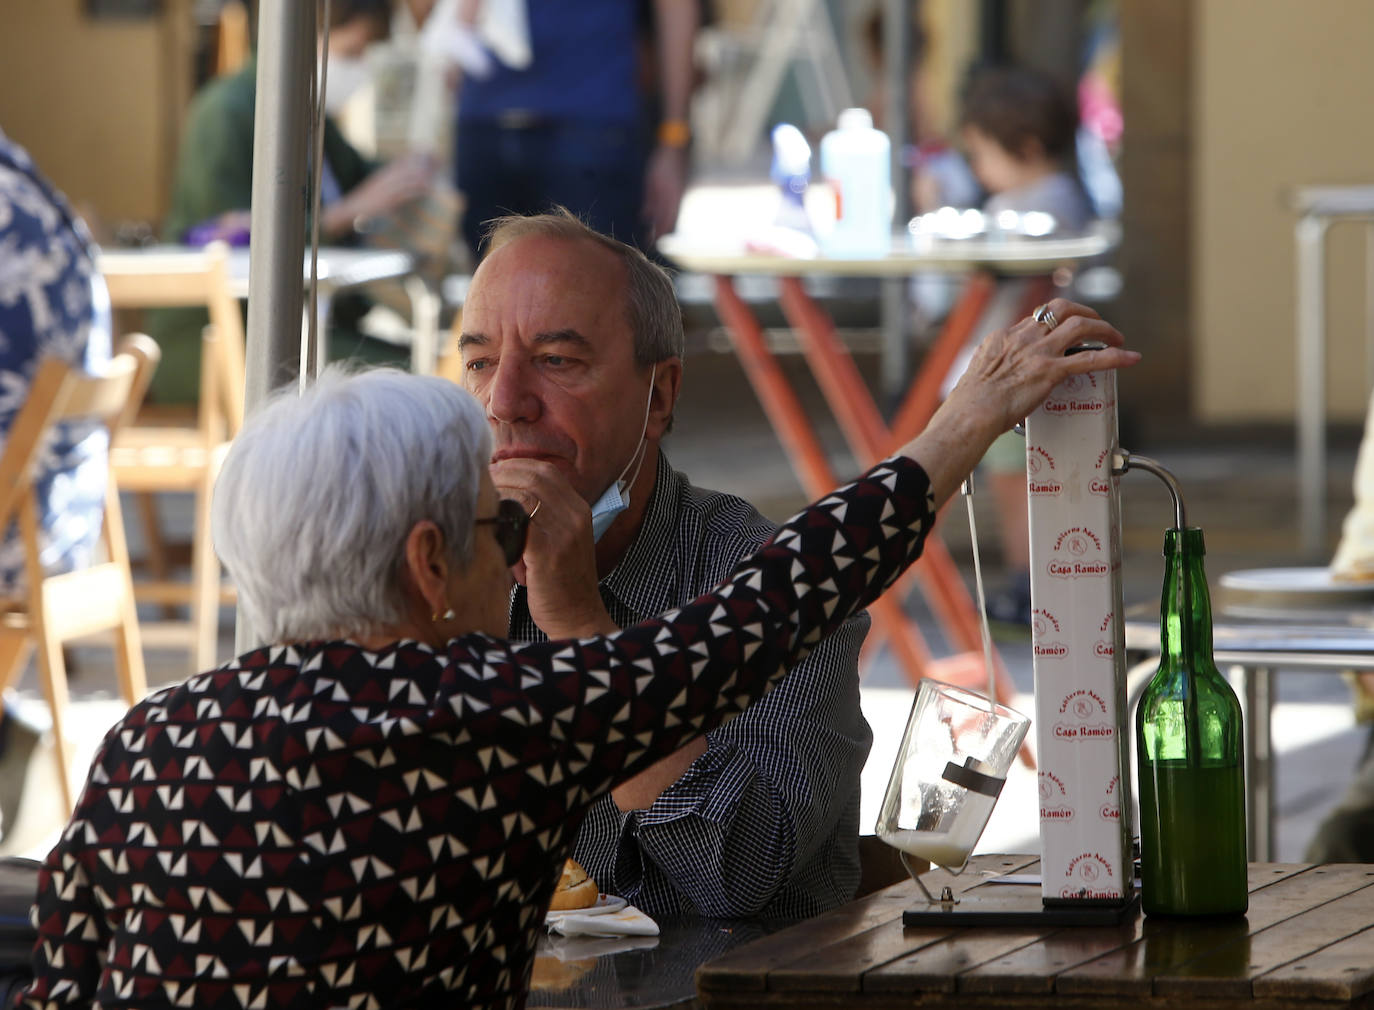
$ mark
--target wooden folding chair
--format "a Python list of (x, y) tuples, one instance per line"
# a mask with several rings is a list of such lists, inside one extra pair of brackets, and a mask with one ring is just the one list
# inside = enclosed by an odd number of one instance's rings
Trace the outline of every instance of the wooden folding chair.
[(42, 363), (27, 397), (9, 432), (0, 461), (0, 532), (17, 521), (24, 548), (26, 587), (24, 597), (0, 602), (0, 691), (9, 686), (37, 645), (42, 688), (50, 708), (62, 800), (72, 810), (69, 751), (63, 730), (68, 696), (62, 645), (69, 640), (105, 631), (113, 631), (117, 674), (124, 699), (132, 706), (146, 693), (146, 677), (117, 484), (112, 472), (107, 485), (103, 537), (109, 559), (86, 568), (48, 576), (40, 559), (40, 520), (34, 485), (35, 471), (53, 427), (61, 421), (87, 419), (105, 424), (113, 437), (137, 410), (161, 352), (155, 343), (144, 335), (127, 337), (103, 375), (87, 375), (52, 357)]
[[(111, 464), (122, 488), (137, 493), (147, 542), (146, 562), (152, 577), (134, 582), (139, 601), (188, 608), (188, 620), (144, 621), (145, 638), (150, 646), (181, 646), (189, 649), (195, 671), (215, 666), (219, 605), (233, 600), (232, 590), (221, 588), (221, 568), (212, 546), (209, 512), (213, 485), (227, 448), (243, 422), (244, 338), (242, 314), (230, 287), (226, 247), (216, 243), (201, 251), (158, 254), (114, 254), (102, 257), (100, 264), (115, 308), (202, 306), (209, 310), (210, 322), (203, 335), (199, 402), (194, 422), (180, 425), (141, 418), (121, 431), (111, 450)], [(191, 492), (196, 500), (190, 557), (191, 581), (173, 581), (152, 495), (159, 492)]]

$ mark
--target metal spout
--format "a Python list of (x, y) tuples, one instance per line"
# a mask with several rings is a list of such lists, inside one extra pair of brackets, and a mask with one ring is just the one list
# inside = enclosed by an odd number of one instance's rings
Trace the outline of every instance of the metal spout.
[(1132, 469), (1138, 469), (1150, 472), (1160, 478), (1168, 489), (1173, 501), (1175, 516), (1175, 529), (1186, 529), (1185, 505), (1180, 485), (1176, 477), (1165, 467), (1151, 458), (1132, 454), (1127, 450), (1119, 449), (1112, 459), (1112, 472), (1116, 475), (1121, 475)]

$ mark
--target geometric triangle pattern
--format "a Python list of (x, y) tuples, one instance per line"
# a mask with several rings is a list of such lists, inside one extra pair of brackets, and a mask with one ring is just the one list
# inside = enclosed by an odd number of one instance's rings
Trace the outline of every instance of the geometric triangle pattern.
[(587, 805), (612, 787), (748, 705), (827, 633), (889, 586), (916, 556), (935, 515), (927, 479), (917, 464), (897, 457), (794, 518), (722, 587), (675, 611), (610, 636), (518, 646), (477, 633), (454, 640), (441, 652), (409, 640), (372, 652), (346, 641), (265, 647), (156, 693), (133, 708), (105, 737), (70, 822), (44, 864), (35, 907), (34, 981), (21, 999), (22, 1006), (312, 1007), (523, 1006), (542, 918)]

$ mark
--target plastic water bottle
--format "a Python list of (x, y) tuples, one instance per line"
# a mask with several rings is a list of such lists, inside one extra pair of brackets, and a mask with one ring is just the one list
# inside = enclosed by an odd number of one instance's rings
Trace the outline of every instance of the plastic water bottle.
[(811, 235), (811, 227), (803, 199), (809, 184), (811, 148), (801, 131), (793, 125), (782, 123), (772, 130), (773, 160), (770, 176), (780, 189), (780, 202), (775, 224)]
[(826, 254), (833, 257), (867, 258), (887, 255), (892, 245), (892, 205), (889, 137), (873, 127), (871, 114), (863, 108), (851, 108), (840, 112), (837, 129), (827, 134), (820, 143), (820, 166), (822, 174), (835, 193), (835, 228), (821, 243)]

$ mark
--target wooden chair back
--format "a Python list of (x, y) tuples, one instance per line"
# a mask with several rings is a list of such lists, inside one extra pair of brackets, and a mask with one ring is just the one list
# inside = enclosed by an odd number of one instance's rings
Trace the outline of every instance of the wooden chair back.
[(210, 328), (205, 335), (202, 350), (201, 386), (197, 422), (210, 441), (233, 440), (243, 423), (245, 333), (241, 311), (230, 282), (227, 245), (214, 243), (197, 252), (177, 251), (166, 254), (105, 252), (100, 259), (100, 269), (109, 289), (113, 308), (205, 307), (209, 312)]
[(74, 571), (50, 576), (42, 563), (40, 512), (33, 481), (49, 435), (61, 421), (90, 420), (104, 424), (112, 439), (137, 411), (161, 352), (154, 341), (144, 335), (134, 335), (121, 342), (118, 352), (101, 375), (88, 375), (53, 357), (42, 362), (27, 398), (12, 424), (0, 460), (0, 532), (17, 522), (24, 549), (26, 586), (23, 599), (10, 601), (0, 623), (0, 692), (12, 682), (34, 647), (38, 646), (40, 679), (52, 713), (54, 740), (62, 799), (68, 812), (72, 807), (69, 750), (64, 731), (67, 692), (63, 642), (103, 631), (114, 631), (117, 670), (124, 699), (132, 706), (146, 691), (146, 678), (117, 486), (111, 469), (107, 485), (103, 534), (108, 560)]

